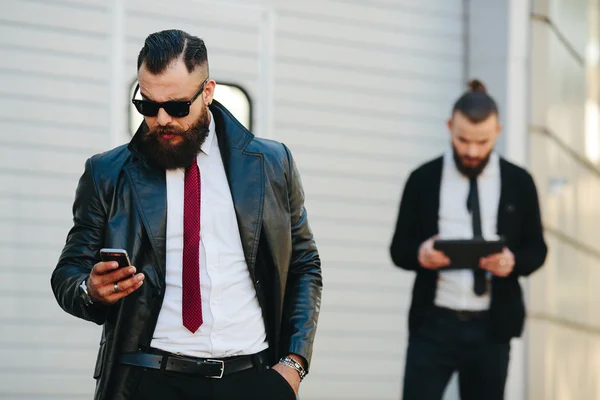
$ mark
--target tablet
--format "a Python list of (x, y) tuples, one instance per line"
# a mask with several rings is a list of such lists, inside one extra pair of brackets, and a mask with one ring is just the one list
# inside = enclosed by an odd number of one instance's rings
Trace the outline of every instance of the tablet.
[(466, 239), (438, 240), (434, 241), (434, 249), (441, 251), (449, 257), (451, 261), (450, 265), (441, 269), (472, 269), (479, 268), (479, 262), (480, 258), (485, 257), (492, 254), (501, 253), (505, 246), (505, 242), (502, 238), (490, 241), (481, 238), (475, 239)]

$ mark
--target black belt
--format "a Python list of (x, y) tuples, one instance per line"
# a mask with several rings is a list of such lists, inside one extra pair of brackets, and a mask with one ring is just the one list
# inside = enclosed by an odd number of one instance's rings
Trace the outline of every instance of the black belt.
[(489, 314), (488, 310), (475, 311), (469, 310), (456, 310), (444, 307), (434, 306), (435, 312), (442, 314), (449, 315), (459, 320), (459, 321), (463, 321), (478, 320), (487, 318)]
[(223, 376), (246, 370), (254, 367), (258, 367), (267, 363), (267, 349), (254, 355), (249, 355), (239, 356), (222, 359), (205, 359), (173, 355), (169, 353), (161, 354), (152, 354), (143, 352), (123, 354), (120, 359), (120, 363), (135, 366), (203, 376), (209, 378), (222, 378)]

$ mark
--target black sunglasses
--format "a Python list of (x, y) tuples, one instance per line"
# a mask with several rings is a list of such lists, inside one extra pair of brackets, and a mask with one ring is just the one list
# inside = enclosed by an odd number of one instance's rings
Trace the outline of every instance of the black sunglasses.
[(206, 77), (197, 93), (188, 101), (169, 101), (160, 103), (148, 100), (142, 100), (134, 99), (139, 89), (139, 82), (137, 85), (132, 98), (132, 102), (135, 106), (138, 112), (144, 116), (151, 117), (156, 116), (162, 107), (171, 117), (180, 118), (187, 116), (189, 113), (191, 104), (196, 100), (203, 91), (208, 80)]

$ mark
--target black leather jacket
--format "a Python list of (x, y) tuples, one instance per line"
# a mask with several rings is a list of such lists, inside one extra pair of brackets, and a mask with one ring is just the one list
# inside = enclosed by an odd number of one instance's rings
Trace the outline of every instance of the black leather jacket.
[[(139, 378), (138, 369), (118, 364), (119, 354), (146, 348), (150, 344), (165, 291), (166, 191), (165, 172), (150, 165), (138, 151), (138, 143), (143, 132), (138, 131), (130, 143), (88, 159), (77, 189), (73, 209), (74, 223), (51, 279), (52, 288), (59, 305), (69, 314), (104, 325), (94, 376), (97, 380), (95, 399), (128, 399), (136, 389)], [(255, 137), (235, 120), (223, 106), (216, 102), (210, 107), (215, 120), (218, 140), (235, 207), (245, 256), (264, 316), (272, 364), (287, 353), (295, 353), (310, 361), (321, 301), (322, 283), (320, 260), (307, 219), (301, 181), (289, 150), (280, 143)], [(104, 247), (127, 249), (133, 266), (145, 274), (144, 286), (112, 306), (98, 305), (84, 306), (79, 287), (97, 261), (98, 250)]]

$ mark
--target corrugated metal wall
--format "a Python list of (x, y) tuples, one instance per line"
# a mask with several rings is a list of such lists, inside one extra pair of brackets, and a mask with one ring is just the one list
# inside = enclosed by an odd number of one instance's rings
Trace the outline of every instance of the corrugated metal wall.
[(300, 166), (307, 195), (308, 211), (323, 259), (325, 288), (322, 313), (315, 348), (312, 375), (303, 388), (303, 395), (309, 399), (399, 399), (406, 341), (406, 313), (413, 276), (391, 266), (388, 250), (405, 176), (415, 165), (441, 151), (447, 139), (444, 123), (449, 114), (452, 102), (463, 86), (462, 1), (378, 1), (323, 1), (314, 8), (282, 0), (277, 2), (275, 113), (275, 137), (289, 144)]
[[(64, 314), (55, 303), (48, 282), (70, 224), (70, 209), (77, 180), (87, 157), (127, 138), (126, 113), (128, 89), (135, 76), (134, 60), (145, 36), (153, 30), (177, 27), (206, 38), (213, 78), (243, 85), (252, 97), (258, 133), (288, 143), (297, 159), (304, 183), (311, 222), (322, 255), (326, 288), (311, 375), (300, 392), (304, 399), (398, 399), (400, 389), (406, 338), (406, 311), (413, 276), (393, 268), (387, 252), (404, 178), (416, 164), (441, 152), (448, 143), (444, 126), (451, 103), (463, 87), (463, 20), (461, 0), (333, 1), (305, 2), (272, 1), (202, 2), (185, 1), (176, 9), (157, 1), (59, 0), (0, 0), (0, 254), (0, 398), (43, 399), (90, 398), (94, 383), (91, 377), (99, 338), (99, 328)], [(272, 25), (265, 27), (265, 14)]]
[(4, 1), (0, 2), (0, 293), (0, 398), (64, 398), (89, 398), (94, 383), (90, 378), (99, 339), (98, 327), (70, 318), (56, 306), (49, 284), (49, 277), (70, 226), (70, 209), (76, 185), (86, 157), (105, 148), (109, 129), (109, 95), (110, 77), (106, 73), (110, 68), (110, 17), (106, 5), (44, 1)]

